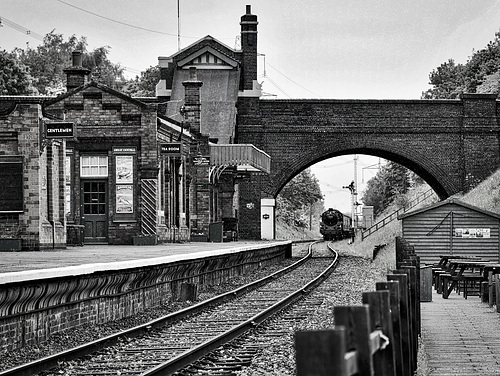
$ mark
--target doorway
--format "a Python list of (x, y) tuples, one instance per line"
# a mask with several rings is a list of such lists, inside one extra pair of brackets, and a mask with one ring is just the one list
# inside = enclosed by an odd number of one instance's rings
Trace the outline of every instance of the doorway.
[(107, 192), (107, 180), (84, 180), (82, 183), (82, 197), (84, 232), (84, 243), (108, 243), (107, 206), (108, 195)]

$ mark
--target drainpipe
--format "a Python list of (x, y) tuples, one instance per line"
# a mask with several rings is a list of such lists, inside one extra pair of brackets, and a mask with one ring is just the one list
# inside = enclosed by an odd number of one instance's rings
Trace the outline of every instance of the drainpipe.
[(52, 229), (52, 249), (55, 249), (55, 222), (53, 220), (49, 220), (50, 225), (51, 223)]

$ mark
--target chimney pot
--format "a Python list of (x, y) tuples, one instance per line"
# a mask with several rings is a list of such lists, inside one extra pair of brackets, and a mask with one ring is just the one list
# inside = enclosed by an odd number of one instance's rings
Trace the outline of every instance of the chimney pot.
[(189, 70), (189, 79), (192, 81), (197, 81), (197, 74), (196, 67), (190, 67)]
[(73, 67), (82, 67), (82, 52), (80, 51), (73, 51), (72, 54), (72, 63)]
[(251, 13), (251, 5), (246, 5), (246, 14), (250, 15)]

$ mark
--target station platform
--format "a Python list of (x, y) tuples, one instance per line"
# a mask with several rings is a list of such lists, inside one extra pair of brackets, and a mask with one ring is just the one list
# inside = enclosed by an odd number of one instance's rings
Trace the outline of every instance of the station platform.
[(421, 303), (422, 339), (428, 359), (429, 376), (470, 376), (474, 375), (489, 376), (500, 376), (500, 313), (496, 313), (496, 307), (492, 308), (486, 303), (482, 303), (479, 297), (470, 296), (466, 299), (454, 292), (450, 295), (448, 299), (444, 299), (433, 290), (432, 302)]
[(283, 243), (280, 241), (238, 241), (234, 242), (221, 242), (217, 243), (207, 242), (173, 243), (164, 243), (156, 245), (145, 245), (141, 246), (127, 245), (97, 245), (69, 246), (65, 249), (61, 249), (27, 252), (0, 252), (0, 283), (10, 282), (29, 279), (33, 277), (40, 278), (58, 276), (74, 273), (77, 269), (80, 273), (84, 271), (91, 272), (106, 269), (123, 269), (130, 267), (172, 262), (188, 258), (199, 258), (233, 250), (237, 252), (248, 249), (267, 246), (276, 243)]

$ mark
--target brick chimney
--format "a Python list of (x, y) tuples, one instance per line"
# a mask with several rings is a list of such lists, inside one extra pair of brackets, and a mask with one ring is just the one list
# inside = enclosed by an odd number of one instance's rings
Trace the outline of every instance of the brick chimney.
[(257, 80), (257, 24), (258, 26), (257, 16), (251, 14), (251, 5), (246, 5), (246, 14), (241, 17), (241, 45), (243, 57), (242, 68), (242, 81), (243, 87), (239, 89), (248, 90), (253, 90), (253, 82)]
[(190, 126), (190, 131), (196, 134), (201, 134), (200, 121), (201, 104), (200, 95), (200, 89), (204, 82), (198, 80), (197, 75), (196, 67), (190, 67), (189, 72), (189, 79), (181, 83), (185, 89), (184, 110), (186, 114), (188, 122)]
[(87, 83), (88, 77), (90, 70), (82, 66), (82, 51), (72, 51), (72, 66), (64, 69), (67, 78), (66, 83), (67, 90), (69, 91)]

